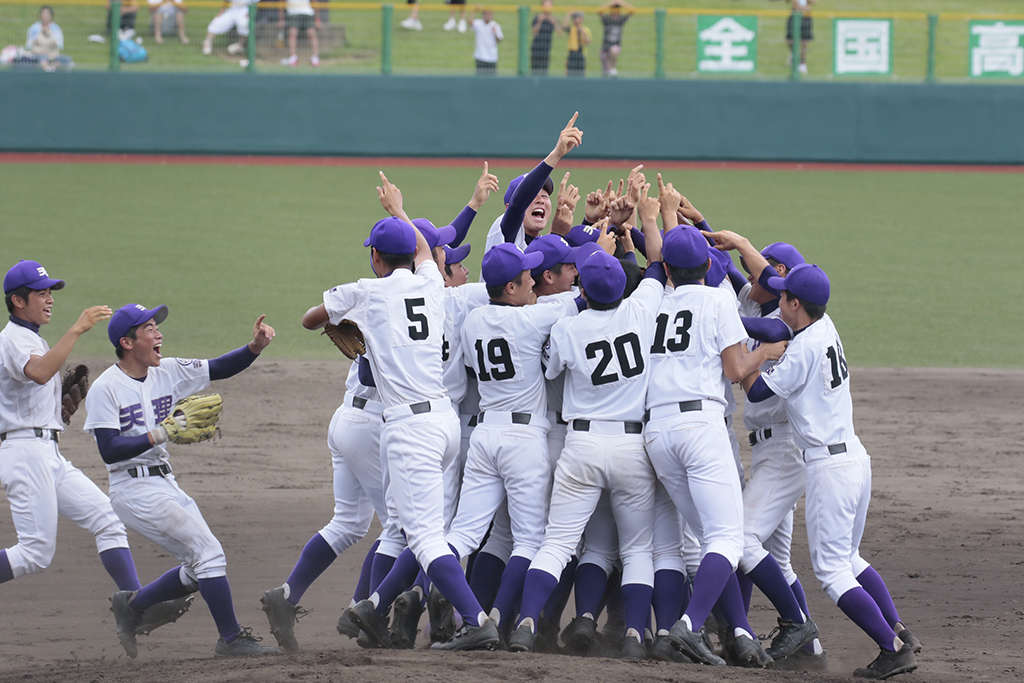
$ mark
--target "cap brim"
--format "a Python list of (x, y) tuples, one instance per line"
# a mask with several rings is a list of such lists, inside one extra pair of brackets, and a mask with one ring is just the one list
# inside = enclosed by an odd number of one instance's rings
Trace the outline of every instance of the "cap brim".
[(595, 242), (589, 242), (577, 248), (577, 251), (575, 263), (577, 267), (593, 254), (599, 251), (604, 251), (602, 247)]
[(568, 255), (559, 262), (564, 263), (575, 264), (577, 261), (578, 254), (580, 250), (580, 247), (571, 247)]
[(545, 181), (544, 186), (543, 184), (543, 189), (548, 192), (549, 196), (554, 193), (554, 188), (553, 181), (549, 176)]
[(775, 290), (780, 292), (786, 289), (785, 282), (785, 278), (780, 276), (774, 276), (767, 279), (768, 286)]
[(447, 245), (457, 237), (457, 230), (452, 226), (447, 224), (447, 226), (436, 228), (438, 239), (437, 246)]
[(364, 247), (368, 247), (371, 246), (372, 241), (372, 237), (367, 237), (365, 241), (364, 242)]
[(544, 254), (540, 251), (524, 254), (523, 258), (523, 270), (529, 270), (531, 271), (539, 267), (544, 262)]
[(471, 251), (471, 245), (468, 243), (456, 248), (446, 247), (446, 263), (452, 264), (459, 263), (467, 257)]
[(65, 286), (65, 282), (62, 280), (51, 279), (47, 278), (34, 283), (30, 285), (30, 289), (35, 290), (42, 290), (46, 289), (57, 290), (62, 290)]

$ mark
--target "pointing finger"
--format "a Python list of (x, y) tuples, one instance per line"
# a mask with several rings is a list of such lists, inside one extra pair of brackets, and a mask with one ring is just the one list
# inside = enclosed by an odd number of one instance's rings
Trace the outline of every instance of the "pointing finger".
[(579, 113), (576, 111), (569, 121), (566, 127), (566, 129), (571, 128), (573, 127), (577, 119)]

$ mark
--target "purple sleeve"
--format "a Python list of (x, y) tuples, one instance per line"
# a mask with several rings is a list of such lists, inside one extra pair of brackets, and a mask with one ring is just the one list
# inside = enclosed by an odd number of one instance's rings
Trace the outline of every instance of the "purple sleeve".
[[(705, 232), (713, 232), (709, 225), (705, 219), (694, 225), (694, 227), (700, 231)], [(708, 241), (711, 243), (711, 240)]]
[(588, 308), (586, 301), (583, 296), (577, 296), (574, 301), (577, 307), (578, 312), (582, 312)]
[(246, 345), (209, 361), (210, 375), (211, 381), (214, 381), (231, 377), (246, 369), (254, 362), (258, 355), (254, 353)]
[(766, 400), (775, 395), (760, 375), (747, 392), (747, 400), (753, 403), (758, 403)]
[(502, 219), (501, 228), (506, 242), (514, 242), (517, 233), (522, 226), (526, 211), (543, 188), (553, 169), (542, 160), (533, 170), (529, 172), (516, 189)]
[(459, 246), (464, 242), (473, 221), (478, 213), (472, 209), (467, 205), (452, 222), (450, 225), (456, 229), (456, 238), (450, 242), (448, 246), (455, 248)]
[(768, 285), (768, 279), (777, 276), (778, 274), (772, 267), (766, 267), (761, 273), (758, 278), (758, 283), (765, 291), (770, 293), (776, 297), (781, 298), (781, 291), (774, 289)]
[(739, 293), (747, 283), (747, 280), (743, 273), (739, 270), (730, 257), (727, 269), (727, 274), (736, 293), (739, 294)]
[(626, 252), (623, 258), (630, 261), (635, 264), (637, 263), (635, 252)]
[(642, 231), (634, 226), (631, 230), (631, 238), (636, 249), (646, 258), (647, 254), (646, 249), (646, 241)]
[(775, 318), (741, 317), (742, 322), (748, 335), (755, 340), (763, 342), (772, 343), (791, 339), (792, 336), (788, 327), (781, 319)]
[(649, 262), (647, 265), (644, 276), (645, 279), (656, 279), (663, 287), (667, 282), (667, 276), (661, 261), (656, 261), (654, 262)]
[(136, 436), (121, 436), (117, 429), (99, 428), (94, 431), (97, 444), (103, 461), (108, 464), (112, 464), (133, 458), (147, 451), (153, 447), (149, 440), (148, 433)]

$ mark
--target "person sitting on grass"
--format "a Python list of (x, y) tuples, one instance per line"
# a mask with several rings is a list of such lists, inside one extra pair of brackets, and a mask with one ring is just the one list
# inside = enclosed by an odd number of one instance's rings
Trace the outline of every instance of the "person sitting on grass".
[(163, 44), (162, 24), (165, 17), (165, 6), (169, 7), (173, 13), (174, 19), (178, 32), (179, 41), (184, 45), (188, 45), (190, 41), (185, 32), (185, 16), (188, 11), (183, 0), (148, 0), (148, 7), (153, 21), (154, 41), (158, 44)]
[(60, 26), (53, 22), (53, 8), (47, 5), (41, 7), (39, 11), (39, 20), (28, 28), (26, 39), (26, 48), (37, 58), (40, 65), (45, 71), (53, 71), (59, 68), (73, 69), (74, 64), (71, 59), (60, 54), (64, 46), (64, 37)]

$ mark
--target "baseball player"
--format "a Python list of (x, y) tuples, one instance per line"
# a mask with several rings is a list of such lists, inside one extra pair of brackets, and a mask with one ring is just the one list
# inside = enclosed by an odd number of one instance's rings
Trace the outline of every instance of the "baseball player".
[(125, 528), (112, 509), (108, 498), (96, 485), (61, 454), (58, 443), (65, 426), (61, 417), (61, 382), (57, 374), (66, 362), (79, 337), (113, 314), (108, 306), (94, 306), (86, 309), (52, 349), (40, 333), (40, 327), (50, 322), (54, 301), (52, 293), (65, 288), (65, 281), (51, 278), (40, 263), (24, 259), (8, 270), (4, 279), (5, 302), (11, 319), (0, 333), (0, 482), (8, 499), (18, 543), (0, 552), (0, 583), (45, 570), (52, 560), (56, 549), (58, 514), (93, 533), (102, 564), (120, 590), (136, 590), (141, 587), (128, 545)]
[(119, 360), (98, 377), (86, 398), (87, 417), (84, 428), (93, 435), (109, 473), (111, 506), (126, 526), (177, 557), (181, 564), (143, 588), (113, 593), (111, 603), (121, 644), (132, 659), (138, 655), (136, 634), (143, 611), (155, 603), (181, 598), (198, 590), (208, 605), (220, 636), (215, 647), (216, 656), (239, 656), (280, 654), (279, 650), (261, 645), (249, 629), (238, 626), (226, 574), (226, 556), (195, 502), (178, 485), (169, 463), (168, 430), (161, 423), (170, 416), (177, 401), (209, 386), (210, 382), (231, 377), (250, 366), (276, 334), (260, 315), (253, 327), (253, 339), (248, 344), (211, 361), (162, 357), (163, 337), (159, 327), (169, 314), (166, 305), (148, 309), (139, 304), (127, 304), (114, 313), (108, 325), (108, 336)]
[[(390, 512), (400, 523), (415, 559), (463, 618), (465, 626), (446, 647), (450, 649), (474, 649), (492, 646), (498, 639), (497, 631), (471, 592), (462, 569), (444, 539), (444, 468), (457, 456), (460, 437), (457, 417), (443, 385), (442, 334), (445, 319), (443, 281), (426, 240), (403, 210), (401, 192), (381, 174), (382, 185), (377, 194), (392, 217), (376, 223), (364, 245), (372, 247), (371, 260), (378, 277), (341, 285), (324, 293), (324, 304), (308, 311), (302, 323), (311, 329), (347, 318), (361, 327), (365, 338), (370, 367), (385, 407), (383, 414), (382, 452), (386, 454), (389, 480), (386, 498)], [(378, 646), (389, 647), (390, 638), (384, 614), (409, 583), (388, 580), (398, 567), (397, 561), (394, 569), (369, 598), (352, 607), (352, 618)]]
[(650, 608), (653, 577), (651, 549), (655, 476), (643, 446), (644, 403), (647, 391), (650, 351), (655, 331), (655, 315), (664, 291), (664, 271), (658, 266), (661, 256), (661, 237), (657, 227), (657, 201), (644, 197), (640, 204), (640, 214), (651, 262), (643, 281), (630, 298), (622, 300), (627, 278), (618, 260), (601, 249), (578, 264), (581, 288), (590, 309), (573, 318), (558, 322), (552, 330), (547, 354), (545, 374), (551, 380), (566, 370), (563, 416), (570, 425), (556, 471), (545, 538), (527, 573), (518, 627), (509, 639), (509, 651), (532, 651), (541, 610), (558, 582), (563, 569), (576, 550), (583, 531), (604, 490), (608, 489), (619, 536), (619, 553), (623, 564), (622, 593), (625, 605), (627, 632), (622, 652), (624, 658), (645, 659), (643, 634)]
[(485, 253), (498, 244), (512, 243), (522, 250), (546, 228), (552, 211), (550, 195), (555, 191), (550, 174), (559, 161), (571, 150), (582, 143), (582, 131), (575, 126), (577, 111), (562, 131), (552, 152), (530, 172), (511, 181), (505, 193), (506, 212), (493, 222), (486, 239)]
[(245, 48), (249, 33), (249, 16), (250, 6), (255, 4), (260, 0), (228, 0), (223, 8), (210, 22), (207, 29), (207, 34), (202, 44), (202, 55), (208, 55), (212, 54), (212, 43), (215, 36), (226, 34), (233, 28), (237, 30), (239, 42), (230, 44), (227, 49), (228, 54), (233, 55), (241, 54)]
[(767, 285), (782, 293), (779, 304), (781, 319), (795, 334), (780, 362), (763, 373), (756, 371), (742, 381), (750, 402), (758, 403), (775, 396), (782, 398), (797, 447), (801, 449), (806, 469), (806, 519), (812, 566), (824, 589), (844, 613), (879, 645), (880, 653), (867, 667), (856, 669), (853, 675), (878, 680), (917, 669), (915, 647), (920, 644), (902, 623), (883, 579), (858, 553), (870, 498), (871, 480), (870, 458), (854, 431), (849, 369), (839, 335), (826, 310), (830, 295), (830, 283), (822, 268), (806, 263), (793, 268), (785, 277), (767, 277)]

